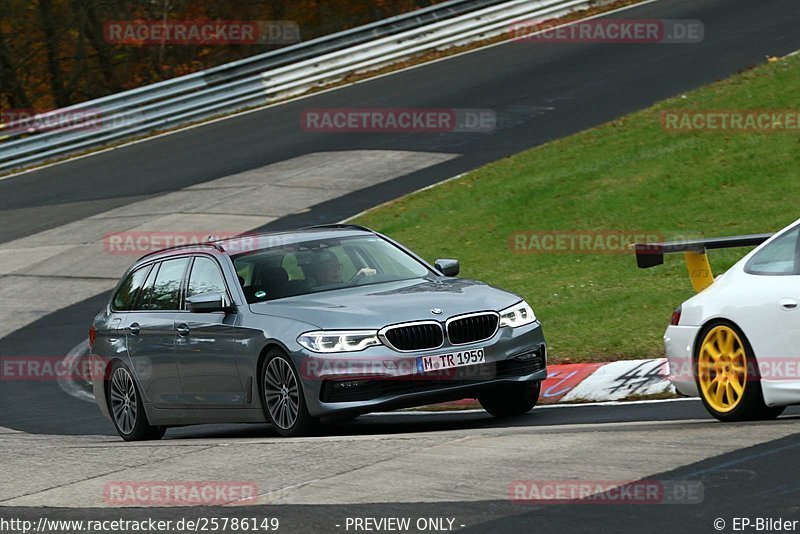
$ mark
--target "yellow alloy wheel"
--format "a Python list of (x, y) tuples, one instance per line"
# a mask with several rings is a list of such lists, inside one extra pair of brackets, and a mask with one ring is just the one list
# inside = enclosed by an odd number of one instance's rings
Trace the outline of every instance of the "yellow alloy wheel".
[(747, 355), (742, 341), (736, 332), (729, 326), (721, 325), (713, 328), (707, 333), (701, 344), (698, 360), (698, 370), (699, 382), (702, 394), (709, 406), (718, 412), (725, 413), (734, 410), (741, 402), (744, 395), (748, 377), (747, 366)]

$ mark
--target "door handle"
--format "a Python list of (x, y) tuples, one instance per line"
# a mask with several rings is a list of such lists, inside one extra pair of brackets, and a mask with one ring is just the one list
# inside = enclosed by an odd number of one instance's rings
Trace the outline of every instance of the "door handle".
[(190, 332), (189, 326), (185, 323), (181, 323), (176, 326), (176, 330), (178, 334), (178, 335), (183, 337), (188, 335)]
[(798, 308), (798, 301), (794, 299), (789, 298), (785, 298), (780, 300), (779, 305), (785, 310), (794, 310)]
[(140, 325), (137, 323), (132, 323), (128, 328), (129, 332), (132, 336), (136, 336), (139, 335), (140, 331)]

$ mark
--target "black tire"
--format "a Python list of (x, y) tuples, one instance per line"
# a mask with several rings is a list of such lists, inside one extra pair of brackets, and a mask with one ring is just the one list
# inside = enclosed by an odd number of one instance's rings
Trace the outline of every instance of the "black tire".
[[(131, 442), (136, 441), (158, 440), (163, 437), (166, 431), (166, 427), (150, 425), (147, 415), (144, 409), (140, 389), (128, 367), (119, 360), (115, 360), (111, 367), (106, 384), (106, 399), (111, 419), (118, 433), (123, 440)], [(121, 387), (125, 387), (129, 394), (120, 400), (119, 392)], [(130, 396), (136, 396), (132, 400)]]
[[(747, 337), (737, 325), (729, 321), (719, 320), (708, 324), (701, 331), (695, 344), (694, 365), (695, 380), (702, 402), (709, 413), (718, 420), (725, 422), (737, 422), (776, 419), (786, 408), (767, 406), (764, 401), (757, 359)], [(716, 336), (721, 332), (732, 332), (736, 335), (732, 339), (734, 354), (738, 352), (738, 347), (742, 348), (745, 356), (744, 365), (748, 374), (742, 379), (738, 379), (737, 383), (743, 384), (743, 390), (741, 394), (734, 393), (735, 400), (728, 399), (728, 393), (723, 393), (723, 399), (719, 402), (709, 398), (713, 393), (709, 384), (717, 374), (717, 370), (708, 367), (705, 373), (701, 373), (701, 359), (705, 362), (703, 351), (708, 342), (716, 349), (720, 349), (718, 345), (713, 344)], [(732, 408), (718, 409), (720, 404), (732, 405)], [(730, 353), (730, 350), (722, 350), (723, 353)]]
[[(308, 411), (300, 378), (291, 360), (281, 349), (273, 348), (268, 351), (259, 371), (259, 390), (265, 417), (279, 435), (286, 437), (295, 437), (311, 435), (317, 432), (320, 426), (319, 419), (311, 416)], [(296, 412), (294, 416), (287, 419), (277, 402), (280, 400), (290, 416), (293, 412), (290, 408), (290, 403), (296, 402)], [(275, 387), (276, 379), (285, 379), (287, 387), (284, 392)], [(291, 387), (292, 383), (296, 384), (296, 396), (292, 395)], [(278, 376), (280, 370), (291, 374)]]
[(522, 415), (532, 410), (537, 403), (540, 392), (541, 385), (539, 381), (533, 382), (513, 383), (493, 388), (481, 393), (478, 399), (481, 405), (487, 412), (495, 417), (502, 418)]

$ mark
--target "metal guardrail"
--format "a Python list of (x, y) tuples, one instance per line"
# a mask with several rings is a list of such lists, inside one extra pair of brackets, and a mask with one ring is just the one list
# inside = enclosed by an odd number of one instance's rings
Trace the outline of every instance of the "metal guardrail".
[(542, 18), (556, 18), (609, 0), (452, 0), (440, 4), (356, 28), (180, 77), (86, 102), (37, 116), (92, 113), (100, 119), (95, 127), (82, 129), (68, 128), (34, 132), (17, 129), (0, 129), (0, 171), (15, 169), (147, 134), (262, 105), (331, 83), (351, 74), (377, 69), (418, 54), (465, 44), (511, 31), (513, 23)]

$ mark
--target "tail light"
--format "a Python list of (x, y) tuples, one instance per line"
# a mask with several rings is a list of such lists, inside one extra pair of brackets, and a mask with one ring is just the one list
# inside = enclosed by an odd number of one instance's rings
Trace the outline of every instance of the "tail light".
[(96, 341), (97, 336), (95, 327), (93, 324), (90, 328), (88, 336), (89, 348), (92, 349)]
[(679, 324), (681, 316), (681, 307), (677, 307), (673, 312), (671, 316), (670, 325), (672, 326), (676, 326)]

